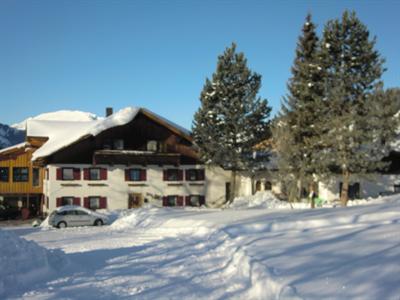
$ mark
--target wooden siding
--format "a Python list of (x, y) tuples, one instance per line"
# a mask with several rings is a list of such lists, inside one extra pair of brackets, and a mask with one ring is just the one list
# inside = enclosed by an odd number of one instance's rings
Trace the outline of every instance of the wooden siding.
[[(197, 152), (193, 147), (190, 137), (185, 135), (178, 135), (171, 126), (167, 126), (162, 122), (156, 122), (153, 118), (149, 118), (148, 114), (139, 113), (132, 121), (124, 125), (114, 127), (106, 130), (95, 136), (87, 136), (45, 158), (37, 160), (37, 163), (43, 166), (47, 164), (61, 163), (66, 164), (96, 164), (100, 162), (118, 164), (118, 163), (127, 164), (137, 163), (136, 159), (130, 162), (124, 158), (120, 161), (99, 160), (99, 150), (105, 150), (104, 145), (108, 142), (118, 139), (124, 140), (124, 150), (147, 151), (147, 141), (156, 141), (159, 145), (157, 161), (153, 163), (154, 155), (150, 155), (146, 160), (140, 160), (139, 163), (146, 164), (154, 163), (159, 164), (197, 164), (201, 163)], [(171, 155), (178, 155), (171, 162)], [(167, 159), (162, 160), (163, 157)]]
[[(30, 148), (22, 148), (11, 152), (7, 152), (7, 154), (0, 154), (0, 167), (9, 167), (9, 182), (0, 182), (0, 195), (9, 194), (18, 194), (22, 195), (33, 194), (43, 194), (43, 183), (44, 169), (39, 167), (39, 177), (38, 186), (33, 186), (32, 182), (33, 180), (33, 170), (34, 166), (32, 165), (31, 158), (34, 149)], [(13, 167), (27, 167), (29, 170), (29, 178), (28, 182), (13, 182)]]

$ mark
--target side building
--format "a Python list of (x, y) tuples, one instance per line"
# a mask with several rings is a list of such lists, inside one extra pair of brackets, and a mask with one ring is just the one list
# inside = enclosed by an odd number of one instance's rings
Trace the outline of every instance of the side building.
[(25, 208), (30, 211), (30, 216), (34, 216), (39, 215), (42, 211), (44, 197), (43, 196), (43, 176), (44, 172), (42, 168), (33, 164), (31, 159), (36, 147), (28, 143), (25, 142), (0, 150), (0, 202), (3, 206), (20, 209)]
[(229, 179), (229, 173), (218, 168), (206, 170), (204, 164), (200, 161), (190, 133), (184, 129), (161, 117), (143, 108), (126, 108), (103, 119), (87, 122), (66, 122), (30, 120), (27, 126), (27, 140), (41, 147), (31, 156), (34, 163), (44, 168), (43, 192), (44, 196), (44, 211), (51, 211), (60, 206), (71, 204), (79, 205), (92, 209), (119, 209), (141, 207), (145, 202), (160, 206), (200, 206), (206, 203), (226, 198), (226, 183)]

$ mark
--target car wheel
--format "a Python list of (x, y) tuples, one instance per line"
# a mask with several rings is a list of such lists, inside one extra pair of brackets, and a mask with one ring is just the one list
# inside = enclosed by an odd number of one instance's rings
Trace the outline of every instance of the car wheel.
[(103, 221), (101, 219), (97, 219), (94, 223), (95, 226), (102, 226), (103, 225)]
[(57, 225), (58, 228), (66, 228), (67, 227), (67, 223), (63, 221), (61, 223), (60, 221)]

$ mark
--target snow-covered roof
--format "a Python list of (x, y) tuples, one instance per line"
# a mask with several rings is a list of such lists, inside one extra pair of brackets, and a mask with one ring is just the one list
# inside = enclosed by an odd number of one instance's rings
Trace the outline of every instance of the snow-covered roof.
[(80, 111), (62, 110), (58, 111), (45, 113), (32, 117), (30, 117), (21, 122), (11, 125), (11, 127), (20, 130), (26, 130), (27, 122), (32, 120), (51, 121), (67, 121), (84, 122), (96, 120), (101, 118), (92, 113)]
[(20, 143), (6, 148), (4, 148), (0, 150), (0, 154), (1, 154), (12, 151), (13, 150), (19, 149), (23, 148), (29, 144), (25, 142), (22, 142), (24, 143)]
[(68, 121), (51, 121), (29, 120), (27, 124), (27, 137), (47, 137), (48, 139), (32, 156), (32, 160), (33, 160), (50, 155), (63, 148), (64, 148), (81, 139), (88, 136), (95, 136), (107, 129), (126, 124), (133, 120), (139, 111), (139, 108), (131, 107), (127, 107), (108, 117), (107, 118), (84, 122)]
[(38, 120), (29, 120), (27, 124), (27, 137), (45, 137), (49, 139), (32, 155), (32, 160), (34, 160), (48, 156), (66, 147), (83, 138), (90, 136), (95, 136), (108, 129), (118, 126), (124, 125), (132, 121), (137, 115), (140, 112), (150, 115), (161, 122), (165, 123), (180, 132), (190, 137), (190, 132), (183, 128), (143, 108), (127, 107), (117, 112), (106, 118), (82, 122)]

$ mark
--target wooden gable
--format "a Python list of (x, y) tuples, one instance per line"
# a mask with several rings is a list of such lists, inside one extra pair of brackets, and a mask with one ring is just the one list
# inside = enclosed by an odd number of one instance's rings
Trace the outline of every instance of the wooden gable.
[[(176, 161), (176, 159), (171, 159), (177, 155), (165, 155), (168, 154), (178, 154), (178, 164), (192, 164), (198, 162), (198, 155), (192, 145), (192, 137), (170, 125), (165, 121), (154, 116), (150, 117), (150, 113), (146, 111), (141, 110), (135, 118), (130, 122), (124, 125), (114, 127), (106, 130), (94, 137), (90, 136), (85, 137), (71, 145), (67, 146), (41, 161), (42, 164), (51, 163), (82, 163), (86, 164), (105, 163), (112, 163), (117, 164), (125, 162), (127, 165), (131, 160), (134, 164), (138, 159), (138, 153), (129, 153), (129, 151), (142, 151), (142, 158), (148, 157), (147, 163), (151, 163), (163, 164), (163, 157), (165, 157), (165, 164), (170, 164), (171, 160)], [(146, 155), (147, 147), (149, 141), (156, 141), (158, 145), (157, 155), (151, 154)], [(119, 152), (108, 147), (116, 140), (123, 140), (123, 150)], [(99, 151), (103, 151), (101, 155), (103, 162), (96, 161), (96, 156), (99, 157)], [(111, 153), (114, 161), (103, 160), (105, 156), (110, 157)], [(131, 156), (131, 159), (120, 159), (124, 156)], [(112, 150), (113, 152), (105, 152), (102, 150)], [(116, 155), (120, 156), (116, 160)], [(165, 154), (164, 156), (159, 154)]]

